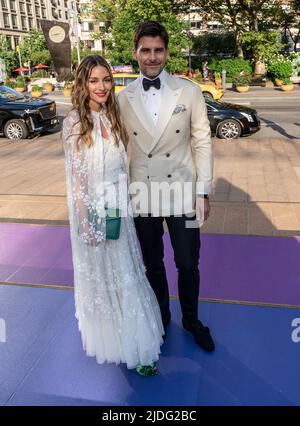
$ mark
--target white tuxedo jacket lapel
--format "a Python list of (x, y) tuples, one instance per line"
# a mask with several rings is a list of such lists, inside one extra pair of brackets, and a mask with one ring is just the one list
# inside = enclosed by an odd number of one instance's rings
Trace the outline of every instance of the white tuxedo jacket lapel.
[(182, 91), (182, 87), (178, 87), (176, 83), (174, 86), (171, 76), (167, 75), (165, 80), (165, 84), (163, 90), (163, 98), (161, 102), (161, 106), (159, 112), (159, 116), (157, 124), (153, 137), (153, 140), (151, 148), (152, 150), (158, 142), (167, 125), (171, 118), (179, 97)]
[(142, 91), (140, 83), (140, 78), (138, 78), (132, 83), (131, 83), (126, 92), (126, 95), (129, 102), (138, 118), (140, 122), (149, 134), (153, 135), (155, 130), (155, 126), (151, 117), (145, 106), (142, 96)]

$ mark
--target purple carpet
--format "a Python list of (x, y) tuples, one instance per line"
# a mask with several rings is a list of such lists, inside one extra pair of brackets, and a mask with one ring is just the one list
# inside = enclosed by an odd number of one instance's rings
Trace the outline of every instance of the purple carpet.
[[(200, 263), (201, 279), (201, 298), (212, 300), (225, 300), (300, 306), (300, 238), (266, 237), (219, 235), (204, 234), (201, 238), (202, 243)], [(73, 277), (69, 231), (69, 227), (42, 226), (19, 224), (0, 224), (0, 281), (8, 283), (24, 283), (36, 285), (54, 285), (71, 287), (73, 283)], [(177, 296), (177, 273), (173, 259), (173, 254), (168, 234), (165, 234), (165, 257), (171, 296)]]

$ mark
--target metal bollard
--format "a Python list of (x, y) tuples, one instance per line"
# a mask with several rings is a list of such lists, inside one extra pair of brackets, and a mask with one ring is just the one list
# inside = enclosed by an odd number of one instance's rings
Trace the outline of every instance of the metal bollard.
[(222, 76), (222, 87), (224, 90), (225, 92), (226, 88), (226, 71), (227, 70), (223, 69), (221, 74)]

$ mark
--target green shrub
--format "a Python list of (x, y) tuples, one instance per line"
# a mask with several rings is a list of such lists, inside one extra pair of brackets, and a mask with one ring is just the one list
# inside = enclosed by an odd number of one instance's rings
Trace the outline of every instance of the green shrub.
[(233, 84), (236, 86), (244, 87), (249, 85), (249, 84), (251, 80), (251, 76), (246, 74), (244, 75), (236, 75), (233, 79)]
[(282, 80), (286, 78), (290, 78), (292, 75), (293, 69), (291, 61), (287, 58), (286, 59), (283, 55), (279, 55), (269, 60), (267, 66), (267, 70), (268, 76), (274, 80), (275, 79), (280, 79)]
[(39, 85), (35, 84), (32, 86), (32, 87), (31, 91), (34, 92), (41, 91), (41, 87)]
[(16, 80), (16, 87), (21, 88), (25, 88), (25, 86), (26, 86), (24, 77), (20, 76), (18, 76)]
[(285, 78), (282, 80), (284, 85), (287, 85), (291, 83), (291, 79), (289, 78)]
[(12, 80), (6, 80), (5, 83), (6, 86), (11, 88), (15, 88), (16, 86), (16, 82)]
[(39, 78), (45, 78), (46, 76), (46, 71), (43, 69), (39, 69), (37, 70), (32, 73), (32, 77)]
[(300, 76), (300, 52), (291, 52), (289, 55), (289, 59), (291, 60), (292, 66), (292, 76)]
[(209, 62), (209, 67), (212, 71), (221, 73), (224, 68), (226, 71), (226, 80), (231, 81), (242, 69), (246, 75), (252, 74), (252, 67), (249, 61), (242, 58), (220, 59), (214, 58)]

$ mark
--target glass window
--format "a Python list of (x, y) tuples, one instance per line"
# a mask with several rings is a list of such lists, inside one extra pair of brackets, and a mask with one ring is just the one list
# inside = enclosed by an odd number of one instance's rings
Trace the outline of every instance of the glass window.
[(7, 4), (7, 0), (1, 0), (1, 5), (3, 9), (7, 9), (8, 8)]
[(12, 40), (11, 36), (6, 36), (6, 38), (9, 48), (12, 49)]
[(32, 15), (32, 8), (31, 4), (26, 4), (27, 9), (27, 13), (31, 15)]
[(13, 28), (15, 29), (18, 28), (18, 24), (17, 17), (16, 15), (11, 15)]
[(64, 0), (64, 7), (67, 8), (68, 8), (68, 1), (66, 0)]
[(21, 2), (19, 3), (20, 11), (22, 14), (25, 14), (25, 4)]
[(27, 22), (26, 17), (22, 16), (21, 18), (22, 30), (27, 30)]
[(44, 8), (42, 8), (42, 18), (46, 19), (47, 15), (46, 13), (46, 9)]
[(3, 100), (9, 100), (20, 99), (24, 97), (21, 95), (16, 91), (6, 86), (0, 86), (0, 99)]
[(36, 15), (37, 17), (41, 17), (41, 11), (40, 7), (36, 6), (35, 5), (35, 9)]
[(114, 77), (114, 82), (116, 86), (122, 86), (124, 85), (123, 80), (123, 78), (121, 77)]
[(65, 11), (65, 19), (68, 20), (68, 13), (69, 12)]
[(59, 18), (62, 18), (62, 12), (59, 8)]
[(16, 4), (15, 0), (10, 0), (10, 7), (11, 11), (16, 11)]
[(201, 27), (201, 22), (199, 21), (192, 21), (191, 24), (191, 28), (196, 29), (200, 29)]
[(17, 36), (12, 37), (14, 38), (14, 42), (15, 46), (18, 46), (20, 41), (20, 38)]
[(7, 28), (10, 28), (10, 24), (9, 15), (7, 13), (3, 13), (4, 26)]
[(29, 29), (32, 29), (33, 27), (33, 19), (32, 18), (28, 18)]
[(125, 86), (129, 85), (129, 84), (135, 80), (136, 80), (137, 77), (126, 77), (124, 80)]

